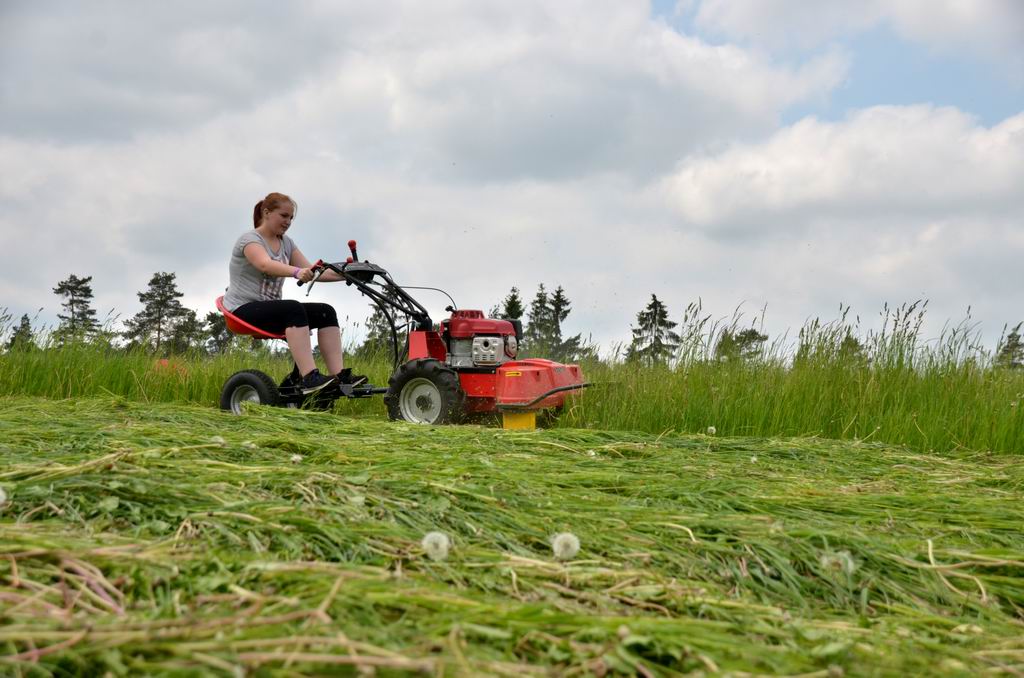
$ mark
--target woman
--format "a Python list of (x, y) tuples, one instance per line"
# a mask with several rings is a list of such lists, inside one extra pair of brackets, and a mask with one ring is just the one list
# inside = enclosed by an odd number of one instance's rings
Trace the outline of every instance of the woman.
[[(329, 304), (309, 303), (281, 299), (283, 283), (290, 278), (309, 283), (315, 275), (309, 262), (287, 234), (298, 207), (289, 196), (275, 192), (268, 195), (255, 206), (253, 215), (254, 229), (241, 235), (232, 248), (229, 270), (230, 282), (224, 297), (224, 306), (238, 317), (254, 326), (273, 333), (284, 333), (297, 370), (293, 375), (303, 393), (319, 391), (337, 379), (344, 383), (358, 383), (366, 378), (353, 379), (350, 370), (343, 369), (341, 334), (335, 310)], [(316, 368), (310, 338), (310, 328), (318, 329), (318, 344), (330, 375), (324, 375)], [(319, 277), (321, 281), (338, 281), (343, 277), (329, 270)]]

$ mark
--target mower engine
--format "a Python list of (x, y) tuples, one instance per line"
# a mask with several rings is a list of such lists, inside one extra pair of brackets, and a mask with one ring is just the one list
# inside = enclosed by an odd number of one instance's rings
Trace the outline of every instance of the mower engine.
[(451, 368), (495, 367), (516, 358), (521, 337), (521, 323), (504, 320), (485, 318), (483, 312), (476, 310), (457, 310), (452, 312), (451, 318), (441, 323), (441, 335), (448, 338), (449, 351), (446, 362)]

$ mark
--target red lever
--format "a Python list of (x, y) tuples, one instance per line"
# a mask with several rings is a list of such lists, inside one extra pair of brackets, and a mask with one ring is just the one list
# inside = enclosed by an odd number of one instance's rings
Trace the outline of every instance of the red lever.
[(346, 263), (353, 263), (353, 261), (354, 261), (352, 256), (348, 256), (346, 260)]
[(357, 244), (355, 240), (348, 240), (348, 246), (350, 250), (352, 255), (353, 261), (358, 261), (357, 248), (356, 250)]

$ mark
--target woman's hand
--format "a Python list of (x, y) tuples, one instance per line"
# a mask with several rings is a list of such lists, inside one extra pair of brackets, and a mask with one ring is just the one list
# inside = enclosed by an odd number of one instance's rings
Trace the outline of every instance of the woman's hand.
[(302, 282), (305, 283), (312, 281), (315, 275), (315, 272), (312, 266), (311, 267), (303, 268), (299, 270), (295, 277)]

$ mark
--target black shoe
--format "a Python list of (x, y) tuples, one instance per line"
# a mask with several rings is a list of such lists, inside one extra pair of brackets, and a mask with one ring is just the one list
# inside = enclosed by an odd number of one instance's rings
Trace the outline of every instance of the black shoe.
[(366, 382), (367, 382), (367, 377), (363, 375), (353, 375), (351, 368), (345, 368), (335, 376), (340, 384), (348, 384), (354, 386), (358, 386)]
[(299, 389), (304, 394), (314, 393), (332, 384), (335, 380), (335, 376), (326, 376), (320, 373), (317, 369), (314, 369), (304, 376), (299, 383)]

